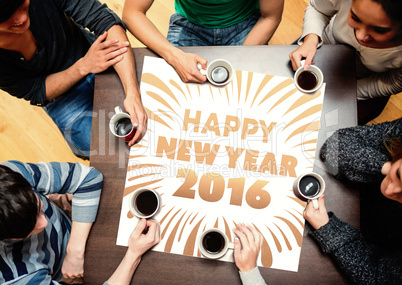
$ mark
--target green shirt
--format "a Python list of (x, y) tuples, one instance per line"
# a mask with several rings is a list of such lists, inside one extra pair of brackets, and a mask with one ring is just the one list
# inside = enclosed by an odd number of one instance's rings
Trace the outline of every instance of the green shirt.
[(241, 22), (249, 18), (255, 11), (259, 9), (259, 0), (175, 0), (175, 11), (192, 23), (208, 28), (221, 28), (228, 27)]

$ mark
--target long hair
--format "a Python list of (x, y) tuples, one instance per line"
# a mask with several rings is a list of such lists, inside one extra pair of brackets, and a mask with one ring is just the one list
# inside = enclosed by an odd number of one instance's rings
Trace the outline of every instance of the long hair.
[(28, 181), (20, 174), (11, 170), (8, 167), (0, 165), (0, 240), (12, 238), (25, 238), (33, 230), (37, 220), (39, 205), (37, 196)]
[(402, 12), (402, 1), (400, 0), (371, 0), (373, 1), (380, 4), (386, 14), (394, 23), (398, 23), (400, 26), (400, 30), (402, 27), (402, 16), (401, 18)]

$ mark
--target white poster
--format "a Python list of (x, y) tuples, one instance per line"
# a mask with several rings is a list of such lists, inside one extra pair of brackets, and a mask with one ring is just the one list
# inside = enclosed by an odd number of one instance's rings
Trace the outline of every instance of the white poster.
[[(258, 261), (259, 266), (293, 271), (297, 271), (302, 243), (304, 223), (303, 212), (305, 203), (297, 199), (292, 192), (292, 184), (298, 175), (313, 169), (325, 84), (313, 95), (303, 94), (294, 87), (293, 78), (236, 70), (231, 82), (223, 87), (216, 87), (207, 82), (203, 84), (184, 84), (173, 68), (162, 59), (145, 56), (141, 84), (142, 100), (148, 114), (148, 130), (141, 142), (131, 147), (117, 241), (118, 245), (127, 246), (128, 238), (139, 220), (129, 212), (129, 199), (135, 190), (145, 187), (155, 189), (162, 197), (162, 208), (154, 218), (161, 223), (161, 241), (153, 250), (202, 258), (197, 246), (197, 239), (205, 228), (214, 227), (221, 228), (233, 243), (234, 237), (232, 229), (240, 222), (253, 225), (263, 235), (263, 243)], [(221, 261), (233, 261), (233, 253), (230, 249)]]

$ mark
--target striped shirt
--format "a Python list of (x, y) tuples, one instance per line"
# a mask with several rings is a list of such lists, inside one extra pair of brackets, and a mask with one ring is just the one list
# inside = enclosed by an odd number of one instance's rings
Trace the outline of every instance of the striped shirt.
[(9, 161), (1, 164), (19, 173), (32, 185), (33, 190), (43, 202), (43, 211), (49, 223), (44, 230), (23, 240), (6, 240), (0, 241), (0, 284), (60, 284), (57, 282), (63, 280), (61, 270), (71, 229), (71, 221), (64, 212), (50, 202), (44, 195), (55, 193), (63, 194), (68, 193), (73, 194), (72, 207), (72, 217), (73, 221), (88, 223), (94, 222), (97, 212), (103, 181), (102, 174), (93, 168), (77, 163), (43, 163), (33, 164), (14, 161)]

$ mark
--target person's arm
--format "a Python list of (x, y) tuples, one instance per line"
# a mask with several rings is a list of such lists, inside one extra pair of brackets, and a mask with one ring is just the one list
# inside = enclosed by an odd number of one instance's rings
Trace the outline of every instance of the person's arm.
[(173, 66), (183, 82), (199, 82), (201, 83), (206, 81), (206, 76), (202, 75), (197, 67), (197, 63), (200, 63), (205, 70), (206, 68), (207, 60), (198, 55), (184, 52), (178, 48), (173, 46), (160, 32), (152, 22), (147, 18), (146, 13), (153, 3), (153, 0), (126, 0), (123, 7), (122, 18), (129, 31), (145, 45), (167, 61), (171, 65)]
[[(128, 249), (119, 266), (108, 280), (104, 284), (114, 285), (112, 284), (121, 285), (129, 284), (137, 267), (141, 260), (142, 255), (148, 250), (155, 245), (160, 242), (159, 224), (155, 220), (151, 220), (141, 219), (132, 233), (129, 240)], [(142, 232), (148, 228), (146, 235)]]
[(9, 161), (2, 164), (21, 174), (39, 194), (45, 195), (54, 193), (63, 194), (68, 193), (73, 194), (72, 207), (72, 218), (73, 222), (69, 241), (67, 247), (66, 255), (64, 260), (62, 269), (63, 275), (73, 278), (81, 277), (83, 273), (84, 255), (86, 242), (92, 225), (96, 217), (103, 181), (102, 174), (92, 167), (88, 167), (78, 163), (56, 163), (58, 162), (32, 164), (15, 161)]
[(351, 280), (353, 284), (402, 284), (402, 261), (401, 256), (397, 255), (393, 256), (387, 256), (378, 252), (373, 250), (372, 247), (365, 242), (363, 237), (357, 230), (340, 220), (331, 212), (327, 213), (324, 201), (324, 194), (319, 199), (319, 210), (314, 209), (312, 203), (308, 203), (304, 215), (305, 219), (310, 223), (315, 230), (309, 233), (318, 243), (323, 252), (329, 254), (333, 260), (337, 263), (342, 272)]
[(62, 71), (48, 75), (45, 80), (46, 90), (46, 100), (50, 100), (66, 92), (83, 78), (91, 73), (100, 73), (123, 59), (123, 54), (127, 53), (127, 46), (130, 46), (125, 42), (119, 42), (115, 39), (106, 40), (107, 36), (109, 38), (107, 31), (94, 42), (84, 57), (80, 59), (68, 68)]
[(327, 0), (311, 0), (307, 6), (303, 20), (303, 29), (301, 37), (298, 41), (299, 47), (289, 55), (293, 69), (296, 70), (301, 66), (300, 61), (305, 57), (305, 62), (304, 66), (306, 70), (313, 63), (313, 59), (316, 53), (318, 47), (322, 45), (322, 35), (325, 28), (329, 23), (331, 18), (337, 13), (338, 9), (335, 2)]
[(135, 66), (134, 55), (129, 43), (125, 30), (119, 25), (115, 25), (108, 30), (108, 39), (116, 39), (120, 42), (124, 43), (129, 47), (130, 47), (124, 55), (122, 60), (114, 64), (114, 68), (118, 74), (123, 86), (125, 93), (124, 107), (130, 115), (134, 127), (136, 127), (136, 132), (133, 138), (128, 145), (130, 146), (141, 139), (145, 133), (147, 128), (147, 115), (141, 100), (140, 91), (137, 79)]
[(269, 0), (259, 0), (259, 4), (261, 16), (256, 23), (247, 36), (243, 44), (244, 45), (266, 45), (273, 35), (280, 23), (281, 22), (284, 4), (284, 0), (273, 1)]
[(380, 182), (384, 177), (381, 173), (381, 169), (384, 164), (392, 158), (387, 154), (384, 143), (389, 139), (402, 137), (402, 118), (391, 122), (385, 122), (380, 124), (352, 127), (338, 130), (326, 140), (320, 151), (320, 159), (325, 163), (327, 170), (338, 179), (362, 183)]
[(392, 69), (385, 72), (379, 73), (375, 73), (368, 77), (362, 78), (357, 80), (357, 98), (361, 100), (385, 96), (388, 96), (396, 94), (402, 91), (402, 67), (397, 69)]
[(86, 243), (93, 223), (82, 223), (74, 221), (73, 220), (70, 237), (67, 245), (66, 252), (63, 263), (62, 268), (62, 273), (64, 278), (69, 278), (73, 279), (78, 278), (84, 278), (84, 262)]
[(264, 285), (266, 284), (259, 271), (257, 265), (257, 260), (260, 250), (262, 242), (262, 238), (260, 234), (254, 227), (248, 226), (244, 226), (241, 224), (237, 225), (240, 230), (234, 228), (233, 230), (237, 237), (234, 241), (234, 253), (235, 263), (239, 270), (240, 277), (243, 285)]

